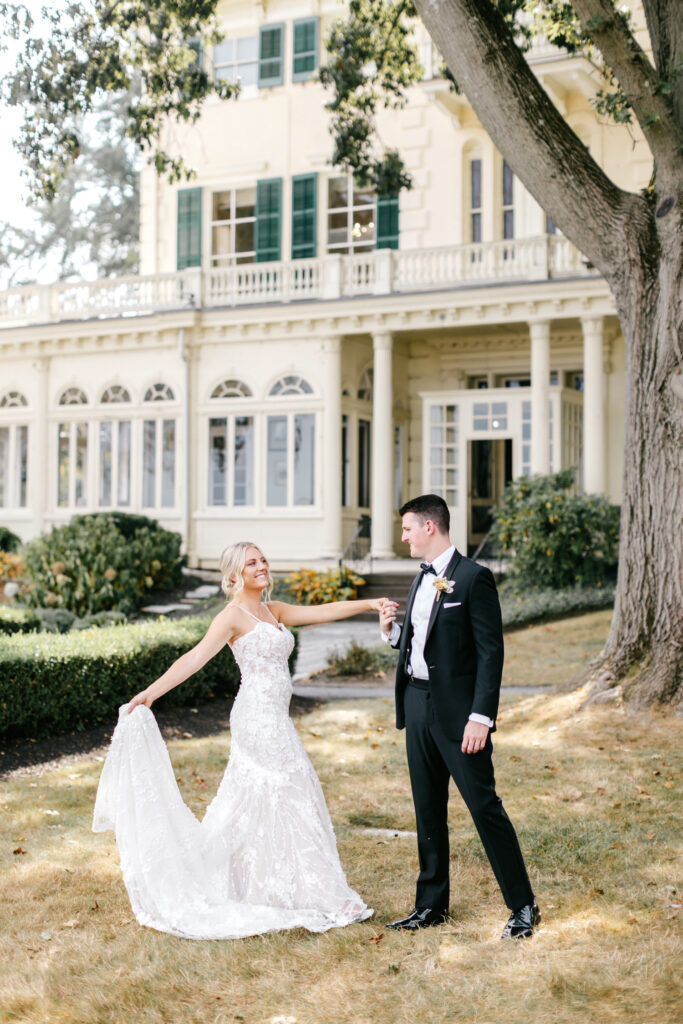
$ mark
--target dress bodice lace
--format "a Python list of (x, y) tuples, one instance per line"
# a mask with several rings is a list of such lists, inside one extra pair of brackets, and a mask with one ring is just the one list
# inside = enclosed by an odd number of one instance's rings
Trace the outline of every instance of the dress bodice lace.
[(201, 824), (183, 802), (165, 745), (150, 709), (139, 705), (130, 715), (123, 705), (98, 788), (93, 830), (115, 829), (123, 876), (136, 917), (141, 924), (191, 938), (229, 938), (300, 926), (316, 932), (366, 919), (372, 912), (348, 885), (339, 861), (334, 834), (320, 785), (288, 713), (292, 690), (288, 661), (294, 645), (293, 635), (278, 623), (257, 619), (255, 626), (235, 640), (231, 648), (241, 671), (241, 684), (231, 712), (231, 748), (227, 769)]

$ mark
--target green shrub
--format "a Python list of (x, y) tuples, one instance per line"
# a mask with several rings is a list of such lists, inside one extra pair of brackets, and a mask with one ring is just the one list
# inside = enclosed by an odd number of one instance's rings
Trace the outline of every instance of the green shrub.
[(365, 580), (345, 567), (341, 570), (333, 569), (326, 572), (319, 572), (309, 569), (302, 569), (291, 573), (285, 577), (285, 582), (288, 586), (290, 595), (297, 604), (314, 605), (345, 600), (355, 600), (358, 587), (364, 585)]
[(79, 617), (113, 609), (128, 615), (143, 604), (151, 590), (169, 590), (181, 583), (184, 558), (180, 556), (181, 539), (179, 534), (165, 530), (152, 520), (117, 513), (76, 516), (65, 526), (55, 528), (29, 543), (25, 551), (26, 570), (32, 584), (24, 598), (34, 607), (65, 608)]
[(326, 675), (335, 676), (350, 676), (367, 677), (380, 675), (396, 667), (398, 659), (398, 651), (385, 644), (370, 648), (364, 646), (353, 640), (348, 646), (345, 652), (333, 651), (328, 654), (328, 667), (324, 670)]
[[(115, 723), (118, 707), (161, 675), (172, 662), (198, 642), (210, 624), (211, 618), (198, 616), (174, 620), (164, 620), (71, 632), (65, 635), (29, 634), (0, 639), (0, 735), (39, 737), (76, 729), (80, 730), (105, 722)], [(227, 645), (196, 674), (161, 698), (161, 706), (181, 706), (236, 692), (239, 684), (239, 670)], [(296, 639), (290, 666), (295, 662), (297, 646)]]
[(20, 550), (21, 544), (21, 539), (7, 527), (0, 525), (0, 551), (11, 553), (16, 553)]
[(618, 559), (619, 509), (609, 504), (605, 497), (596, 495), (574, 495), (569, 492), (573, 484), (574, 470), (568, 469), (549, 476), (515, 480), (506, 487), (501, 507), (495, 511), (495, 521), (491, 536), (495, 545), (514, 555), (508, 575), (521, 586), (536, 586), (540, 588), (562, 588), (603, 584), (614, 577)]
[(613, 583), (591, 587), (577, 587), (563, 590), (530, 588), (521, 592), (517, 585), (510, 587), (503, 585), (500, 589), (500, 596), (503, 624), (505, 628), (515, 627), (541, 619), (561, 616), (582, 611), (594, 610), (613, 606), (614, 601), (615, 587)]
[(17, 633), (37, 632), (40, 628), (40, 619), (36, 612), (20, 605), (0, 605), (0, 634), (11, 635)]

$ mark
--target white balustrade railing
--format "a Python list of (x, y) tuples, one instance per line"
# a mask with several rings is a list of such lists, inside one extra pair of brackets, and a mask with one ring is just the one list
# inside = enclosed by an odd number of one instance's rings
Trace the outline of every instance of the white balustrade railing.
[(385, 249), (347, 256), (332, 255), (318, 258), (213, 268), (203, 272), (197, 267), (174, 273), (13, 288), (0, 293), (0, 327), (78, 320), (142, 315), (173, 310), (227, 307), (296, 301), (450, 289), (480, 283), (540, 281), (565, 277), (597, 276), (597, 272), (563, 236), (544, 236), (419, 250), (394, 251)]

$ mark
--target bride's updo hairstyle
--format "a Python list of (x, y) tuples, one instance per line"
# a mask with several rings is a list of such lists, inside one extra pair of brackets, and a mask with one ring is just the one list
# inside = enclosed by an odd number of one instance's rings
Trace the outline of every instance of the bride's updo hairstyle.
[[(255, 548), (260, 552), (259, 546), (250, 541), (240, 541), (228, 546), (222, 553), (220, 561), (220, 571), (222, 575), (221, 588), (229, 600), (238, 595), (244, 587), (242, 574), (246, 563), (246, 553), (249, 548)], [(268, 584), (264, 591), (262, 596), (264, 600), (268, 600), (273, 586), (273, 582), (268, 568)]]

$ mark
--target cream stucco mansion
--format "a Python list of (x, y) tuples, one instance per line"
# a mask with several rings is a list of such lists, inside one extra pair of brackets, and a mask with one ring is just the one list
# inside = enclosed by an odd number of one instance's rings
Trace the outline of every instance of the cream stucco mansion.
[[(331, 147), (323, 90), (313, 77), (329, 23), (343, 11), (335, 0), (228, 0), (220, 6), (227, 39), (202, 57), (217, 75), (243, 81), (239, 100), (210, 102), (196, 126), (174, 128), (174, 141), (198, 175), (191, 183), (170, 186), (147, 167), (142, 180), (141, 276), (13, 289), (0, 294), (0, 521), (26, 539), (78, 512), (113, 509), (143, 512), (182, 532), (191, 565), (212, 567), (226, 542), (254, 538), (280, 567), (338, 559), (363, 514), (371, 516), (371, 551), (378, 561), (402, 554), (396, 508), (412, 493), (441, 492), (452, 509), (454, 542), (464, 551), (477, 545), (506, 480), (578, 464), (582, 488), (620, 500), (625, 360), (623, 341), (606, 283), (551, 223), (496, 152), (464, 97), (450, 93), (426, 35), (421, 42), (424, 81), (412, 90), (408, 107), (381, 120), (382, 140), (401, 149), (415, 185), (396, 202), (381, 202), (328, 163)], [(595, 65), (537, 40), (527, 58), (572, 127), (618, 184), (635, 190), (647, 184), (651, 169), (648, 150), (636, 134), (598, 120), (589, 102), (601, 84)]]

